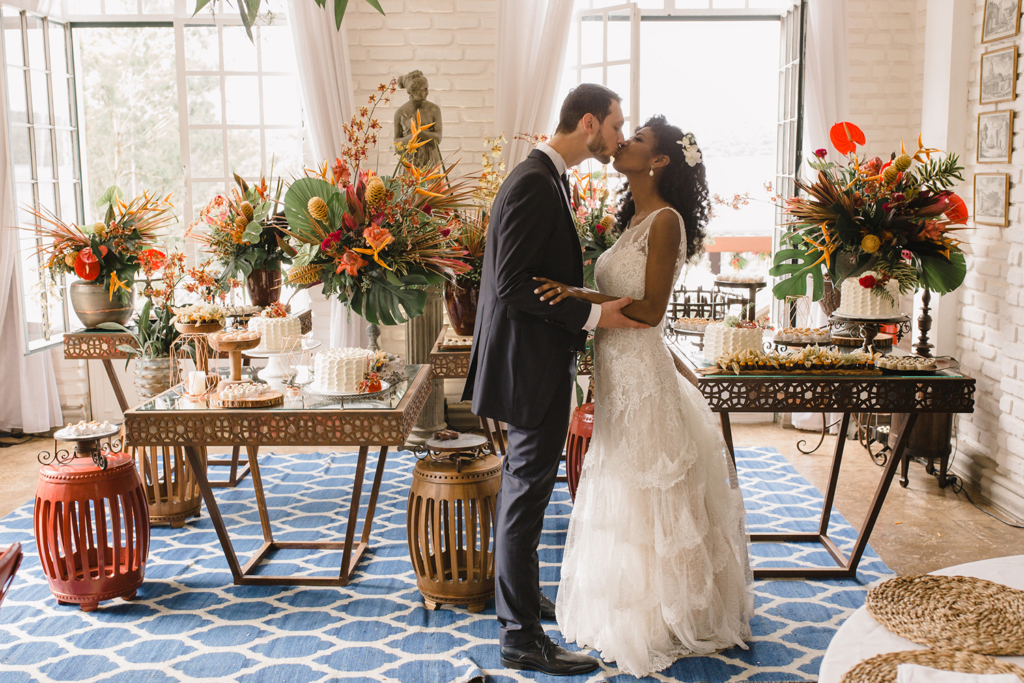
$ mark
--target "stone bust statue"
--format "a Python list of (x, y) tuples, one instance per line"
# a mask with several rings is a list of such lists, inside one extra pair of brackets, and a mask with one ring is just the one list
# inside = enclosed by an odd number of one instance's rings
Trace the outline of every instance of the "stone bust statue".
[(400, 156), (411, 136), (412, 127), (416, 124), (417, 111), (419, 114), (421, 127), (433, 123), (431, 127), (420, 132), (418, 141), (430, 141), (405, 157), (409, 162), (419, 168), (430, 168), (440, 163), (441, 159), (439, 144), (442, 138), (441, 110), (438, 106), (426, 99), (429, 93), (427, 79), (420, 70), (414, 70), (398, 78), (398, 85), (409, 93), (409, 100), (396, 111), (394, 121), (394, 139), (396, 150)]

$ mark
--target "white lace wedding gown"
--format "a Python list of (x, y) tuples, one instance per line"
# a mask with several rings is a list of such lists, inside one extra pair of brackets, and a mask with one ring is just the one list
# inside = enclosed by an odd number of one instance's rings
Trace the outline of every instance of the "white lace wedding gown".
[[(708, 653), (742, 643), (750, 635), (749, 618), (754, 613), (743, 502), (718, 424), (698, 390), (678, 374), (664, 340), (662, 324), (646, 330), (597, 330), (595, 342), (595, 413), (593, 439), (585, 459), (569, 526), (556, 605), (557, 622), (565, 638), (584, 648), (596, 649), (622, 671), (639, 677), (665, 668), (684, 655)], [(596, 282), (602, 294), (644, 298), (648, 233), (656, 212), (627, 232), (596, 263)], [(674, 268), (676, 280), (685, 260), (685, 236)]]

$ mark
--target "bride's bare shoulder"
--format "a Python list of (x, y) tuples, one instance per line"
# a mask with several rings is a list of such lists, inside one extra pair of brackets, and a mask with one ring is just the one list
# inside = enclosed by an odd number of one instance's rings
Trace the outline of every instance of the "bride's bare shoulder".
[(681, 241), (683, 228), (681, 221), (677, 214), (671, 210), (662, 210), (655, 217), (649, 229), (648, 244), (667, 249), (677, 249)]

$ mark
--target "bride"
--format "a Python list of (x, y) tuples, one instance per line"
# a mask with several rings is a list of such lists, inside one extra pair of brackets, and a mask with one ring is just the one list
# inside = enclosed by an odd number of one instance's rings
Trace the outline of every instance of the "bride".
[(648, 330), (596, 330), (594, 369), (596, 405), (593, 438), (585, 460), (568, 531), (556, 604), (557, 623), (566, 639), (599, 651), (622, 671), (640, 677), (665, 668), (684, 655), (709, 653), (736, 645), (745, 648), (753, 602), (742, 497), (717, 424), (699, 391), (678, 374), (664, 340), (663, 319), (674, 284), (685, 262), (701, 254), (709, 207), (705, 171), (695, 139), (659, 116), (652, 118), (617, 150), (613, 166), (628, 179), (617, 218), (624, 234), (596, 263), (597, 292), (544, 280), (537, 291), (553, 305), (569, 295), (595, 304), (629, 296), (634, 301), (622, 311), (631, 318), (652, 325)]

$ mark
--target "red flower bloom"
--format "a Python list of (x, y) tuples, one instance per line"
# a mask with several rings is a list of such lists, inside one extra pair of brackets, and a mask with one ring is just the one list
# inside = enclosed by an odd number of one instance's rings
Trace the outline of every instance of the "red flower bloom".
[(830, 131), (830, 140), (837, 151), (844, 155), (849, 154), (855, 151), (858, 144), (863, 145), (866, 143), (866, 138), (862, 130), (854, 124), (847, 122), (834, 124)]
[(858, 281), (860, 285), (864, 288), (868, 289), (872, 289), (876, 286), (877, 282), (876, 278), (871, 275), (863, 275)]
[(330, 250), (340, 243), (342, 232), (341, 230), (330, 233), (322, 242), (321, 245), (321, 250), (326, 251)]
[(166, 255), (162, 252), (156, 249), (151, 248), (141, 251), (138, 258), (143, 271), (147, 276), (164, 267), (167, 261)]
[(948, 200), (951, 206), (945, 213), (945, 217), (953, 224), (959, 224), (966, 223), (969, 215), (964, 200), (954, 193), (950, 193)]
[(91, 248), (88, 247), (81, 250), (78, 254), (74, 267), (76, 273), (82, 280), (91, 281), (98, 279), (101, 269), (100, 261), (95, 255)]
[(344, 254), (339, 258), (336, 273), (341, 273), (344, 269), (350, 276), (355, 277), (358, 273), (359, 269), (367, 265), (368, 261), (365, 260), (352, 250), (346, 249)]
[(824, 159), (827, 155), (827, 150), (824, 148), (820, 148), (814, 151), (815, 156), (820, 159)]

